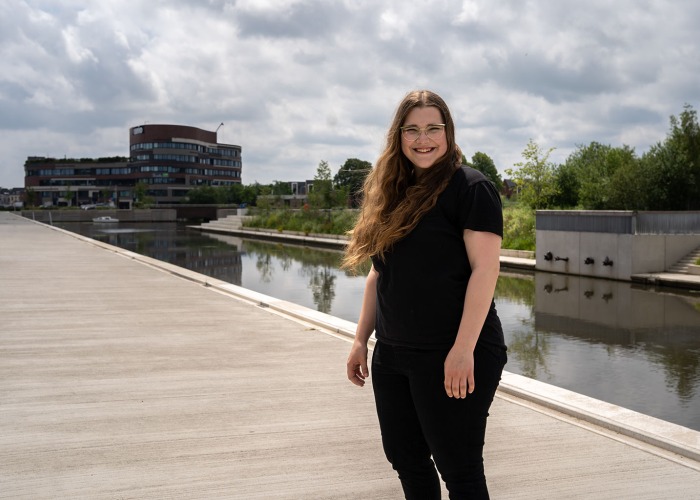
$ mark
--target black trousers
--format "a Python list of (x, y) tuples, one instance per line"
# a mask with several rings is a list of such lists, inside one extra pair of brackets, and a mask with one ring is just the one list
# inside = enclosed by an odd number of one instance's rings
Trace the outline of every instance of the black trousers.
[(451, 499), (489, 499), (483, 466), (483, 450), (487, 416), (507, 358), (505, 353), (478, 345), (475, 350), (475, 391), (464, 399), (449, 398), (444, 389), (444, 361), (449, 350), (423, 350), (395, 346), (377, 341), (372, 358), (372, 382), (385, 454), (399, 476), (406, 499), (433, 500), (442, 497), (436, 467), (445, 483)]

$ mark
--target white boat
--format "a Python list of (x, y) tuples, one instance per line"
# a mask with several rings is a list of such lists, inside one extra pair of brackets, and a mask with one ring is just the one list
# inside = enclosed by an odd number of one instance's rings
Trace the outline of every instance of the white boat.
[(114, 218), (110, 216), (101, 216), (99, 217), (93, 218), (93, 223), (118, 223), (119, 219)]

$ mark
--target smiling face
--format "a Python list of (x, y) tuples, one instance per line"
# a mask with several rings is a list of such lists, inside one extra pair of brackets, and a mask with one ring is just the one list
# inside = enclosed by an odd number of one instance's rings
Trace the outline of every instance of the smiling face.
[(431, 125), (443, 124), (444, 122), (441, 112), (437, 107), (431, 106), (424, 107), (415, 107), (407, 114), (402, 127), (407, 127), (409, 126), (418, 128), (422, 131), (417, 139), (413, 141), (410, 141), (401, 136), (401, 145), (402, 151), (406, 157), (416, 168), (416, 173), (420, 174), (421, 170), (425, 170), (436, 164), (443, 156), (447, 150), (447, 138), (444, 132), (437, 138), (429, 138), (424, 131)]

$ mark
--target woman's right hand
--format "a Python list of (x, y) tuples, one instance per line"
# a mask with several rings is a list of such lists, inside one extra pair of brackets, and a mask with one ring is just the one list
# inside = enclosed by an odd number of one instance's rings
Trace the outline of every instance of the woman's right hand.
[(354, 384), (360, 387), (365, 386), (365, 380), (369, 375), (369, 371), (367, 362), (368, 354), (368, 343), (374, 328), (376, 316), (377, 286), (378, 273), (372, 265), (366, 280), (361, 310), (354, 341), (349, 355), (346, 368), (348, 379)]
[(346, 365), (348, 379), (354, 384), (360, 387), (365, 386), (365, 380), (369, 375), (369, 371), (367, 362), (368, 356), (368, 348), (366, 344), (359, 341), (355, 341), (352, 346)]

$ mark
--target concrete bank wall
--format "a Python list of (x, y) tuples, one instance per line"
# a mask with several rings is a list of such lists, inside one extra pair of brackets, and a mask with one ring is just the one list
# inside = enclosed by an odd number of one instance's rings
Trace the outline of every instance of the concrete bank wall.
[(50, 224), (56, 222), (91, 222), (93, 218), (103, 216), (110, 216), (118, 219), (124, 222), (173, 222), (177, 220), (177, 214), (175, 209), (141, 209), (135, 210), (101, 209), (99, 210), (29, 210), (21, 212), (22, 216), (31, 220)]
[(536, 269), (542, 271), (623, 280), (629, 280), (636, 274), (663, 272), (691, 252), (700, 246), (700, 234), (624, 234), (565, 231), (536, 230)]

